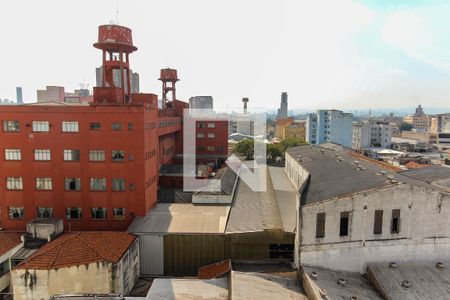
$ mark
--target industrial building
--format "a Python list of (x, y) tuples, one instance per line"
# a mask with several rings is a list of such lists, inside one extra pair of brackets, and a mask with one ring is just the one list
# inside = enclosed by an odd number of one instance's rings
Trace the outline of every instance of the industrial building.
[(297, 265), (305, 264), (334, 269), (351, 271), (364, 273), (369, 263), (392, 261), (409, 263), (446, 261), (450, 259), (449, 221), (450, 209), (450, 168), (434, 166), (399, 172), (394, 172), (395, 168), (367, 159), (359, 160), (344, 149), (312, 146), (307, 145), (288, 149), (286, 155), (286, 173), (299, 191), (300, 205), (299, 219), (296, 241), (299, 253)]
[(337, 110), (318, 110), (317, 112), (307, 115), (306, 122), (306, 140), (309, 144), (318, 145), (329, 142), (342, 145), (348, 148), (352, 147), (353, 114), (347, 113)]

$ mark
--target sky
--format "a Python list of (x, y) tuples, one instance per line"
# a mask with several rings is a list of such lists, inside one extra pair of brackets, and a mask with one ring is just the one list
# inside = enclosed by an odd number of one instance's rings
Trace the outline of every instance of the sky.
[(177, 85), (177, 96), (182, 101), (196, 95), (212, 95), (217, 108), (241, 107), (241, 98), (250, 97), (249, 107), (277, 108), (282, 91), (289, 93), (289, 109), (317, 109), (321, 108), (354, 109), (414, 107), (421, 103), (424, 107), (450, 107), (450, 1), (394, 1), (372, 0), (360, 1), (344, 0), (316, 1), (284, 0), (279, 1), (247, 0), (212, 1), (208, 0), (138, 0), (76, 0), (41, 0), (37, 1), (7, 0), (0, 2), (1, 62), (0, 98), (15, 99), (15, 86), (22, 86), (26, 103), (36, 101), (36, 90), (49, 85), (62, 85), (69, 91), (79, 88), (82, 82), (95, 86), (95, 68), (101, 64), (101, 52), (91, 45), (96, 42), (98, 25), (116, 22), (133, 30), (133, 40), (138, 49), (130, 58), (133, 70), (140, 74), (141, 92), (161, 94), (161, 84), (157, 79), (161, 68), (169, 67), (176, 68), (181, 80)]

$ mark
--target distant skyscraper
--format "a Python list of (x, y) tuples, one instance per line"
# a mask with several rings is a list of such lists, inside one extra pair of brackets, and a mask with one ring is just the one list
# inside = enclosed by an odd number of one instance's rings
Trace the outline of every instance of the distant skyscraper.
[(278, 119), (287, 118), (288, 114), (288, 96), (287, 92), (283, 92), (281, 96), (281, 100), (280, 107), (278, 110), (277, 117)]
[(23, 102), (23, 100), (22, 87), (16, 87), (16, 100), (18, 104), (22, 104)]
[(213, 97), (211, 96), (194, 96), (189, 99), (189, 107), (192, 109), (213, 109)]

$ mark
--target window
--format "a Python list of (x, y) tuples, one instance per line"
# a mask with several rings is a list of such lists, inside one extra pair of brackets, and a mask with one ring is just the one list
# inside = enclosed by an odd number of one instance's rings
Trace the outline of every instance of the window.
[(316, 238), (321, 238), (325, 237), (325, 224), (326, 214), (324, 213), (318, 213), (316, 216)]
[(90, 150), (89, 153), (89, 161), (105, 161), (105, 151), (101, 150)]
[(348, 236), (349, 234), (349, 212), (341, 212), (340, 221), (340, 236)]
[(197, 133), (197, 138), (204, 138), (205, 136), (205, 134), (203, 133)]
[(213, 146), (207, 146), (207, 151), (215, 151), (215, 147)]
[(5, 154), (4, 152), (5, 158), (5, 160), (21, 160), (21, 150), (19, 149), (5, 149)]
[(90, 124), (90, 130), (100, 130), (101, 128), (101, 123), (95, 122), (91, 123)]
[(125, 209), (123, 208), (113, 208), (113, 216), (114, 220), (124, 220), (125, 218)]
[(133, 154), (129, 154), (128, 156), (128, 160), (131, 161), (135, 160), (134, 159), (134, 155)]
[(113, 123), (112, 122), (111, 129), (115, 131), (119, 131), (123, 129), (122, 128), (121, 123)]
[(123, 161), (124, 159), (124, 151), (122, 150), (112, 150), (112, 161)]
[(112, 181), (112, 191), (125, 191), (125, 179), (117, 178), (113, 178)]
[(205, 124), (200, 122), (198, 123), (197, 124), (197, 128), (205, 128)]
[(383, 210), (375, 210), (374, 219), (374, 228), (373, 233), (376, 234), (381, 234), (382, 232), (383, 213)]
[(94, 219), (106, 219), (107, 217), (107, 209), (105, 208), (100, 207), (96, 208), (91, 208), (91, 218)]
[(90, 190), (93, 191), (105, 191), (106, 189), (106, 179), (104, 178), (90, 178)]
[(52, 211), (53, 213), (53, 209), (48, 207), (37, 207), (37, 217), (40, 218), (52, 218), (53, 216)]
[(66, 207), (66, 219), (70, 220), (73, 219), (81, 219), (82, 215), (82, 211), (81, 208), (72, 207), (68, 207), (67, 209)]
[(52, 178), (48, 177), (39, 177), (37, 178), (36, 179), (36, 189), (39, 190), (52, 190)]
[(4, 277), (2, 276), (6, 274), (10, 271), (9, 263), (9, 260), (7, 260), (5, 261), (0, 263), (0, 277)]
[(65, 190), (68, 191), (79, 191), (81, 188), (81, 179), (79, 178), (65, 178), (64, 184), (65, 186)]
[(62, 132), (78, 132), (79, 130), (79, 126), (77, 121), (69, 122), (63, 121), (62, 124)]
[(50, 150), (48, 149), (35, 149), (34, 152), (34, 160), (39, 161), (50, 161), (51, 159)]
[(135, 184), (133, 183), (129, 183), (129, 189), (130, 191), (134, 191), (135, 189)]
[(3, 123), (3, 131), (6, 132), (19, 132), (20, 130), (19, 121), (14, 121), (4, 120)]
[(128, 130), (131, 131), (132, 131), (134, 126), (133, 123), (128, 123)]
[(9, 207), (8, 209), (8, 213), (9, 219), (23, 219), (24, 215), (24, 208), (22, 207)]
[(207, 126), (209, 128), (215, 128), (216, 126), (215, 127), (216, 124), (212, 122), (213, 123), (208, 123)]
[(64, 161), (79, 161), (80, 159), (80, 151), (78, 150), (64, 150)]
[(47, 121), (33, 121), (32, 124), (32, 128), (33, 132), (48, 132), (49, 130), (49, 122)]
[(208, 133), (208, 138), (215, 138), (215, 133)]
[(400, 231), (400, 209), (395, 209), (393, 210), (392, 211), (391, 229), (391, 233), (399, 233)]
[(22, 178), (20, 177), (7, 177), (6, 180), (6, 186), (7, 190), (22, 190), (23, 188)]

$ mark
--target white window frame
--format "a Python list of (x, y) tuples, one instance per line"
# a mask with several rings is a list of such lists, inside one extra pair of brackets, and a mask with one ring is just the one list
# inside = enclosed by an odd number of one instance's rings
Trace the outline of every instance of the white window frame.
[[(68, 177), (64, 178), (64, 187), (65, 191), (80, 191), (81, 189), (81, 178), (66, 178)], [(70, 185), (72, 181), (73, 182), (75, 183), (75, 189), (70, 189)]]
[(208, 133), (208, 138), (211, 139), (216, 138), (216, 137), (215, 133)]
[(125, 179), (123, 178), (112, 178), (112, 191), (120, 192), (125, 191)]
[(93, 162), (104, 161), (105, 161), (105, 151), (103, 150), (89, 150), (89, 161)]
[(208, 128), (216, 128), (216, 124), (213, 122), (209, 122), (207, 125)]
[(21, 150), (19, 149), (5, 149), (4, 152), (4, 156), (5, 160), (10, 161), (20, 161), (21, 159)]
[(90, 178), (90, 191), (106, 191), (106, 178)]
[(50, 177), (37, 177), (35, 181), (36, 183), (35, 188), (36, 186), (36, 190), (52, 190), (52, 178)]
[(34, 160), (37, 161), (50, 161), (51, 159), (51, 154), (50, 149), (34, 149)]
[(49, 130), (50, 126), (49, 121), (33, 121), (32, 124), (32, 131), (35, 132), (49, 132)]
[(23, 188), (23, 182), (22, 177), (6, 177), (6, 189), (9, 190), (22, 190)]
[(63, 121), (62, 124), (62, 132), (79, 132), (79, 126), (78, 121)]
[[(19, 220), (24, 218), (24, 207), (8, 207), (8, 218), (11, 220)], [(19, 216), (17, 218), (11, 217), (12, 215), (12, 210), (16, 210), (19, 214)]]
[[(78, 150), (64, 149), (63, 151), (63, 155), (64, 161), (80, 161), (80, 151)], [(76, 153), (77, 153), (78, 157), (77, 159), (73, 159), (73, 154)]]
[(197, 136), (195, 137), (200, 138), (204, 138), (205, 136), (205, 134), (203, 133), (197, 133)]
[(19, 121), (15, 120), (3, 120), (3, 131), (6, 132), (19, 132), (20, 130), (20, 125)]

